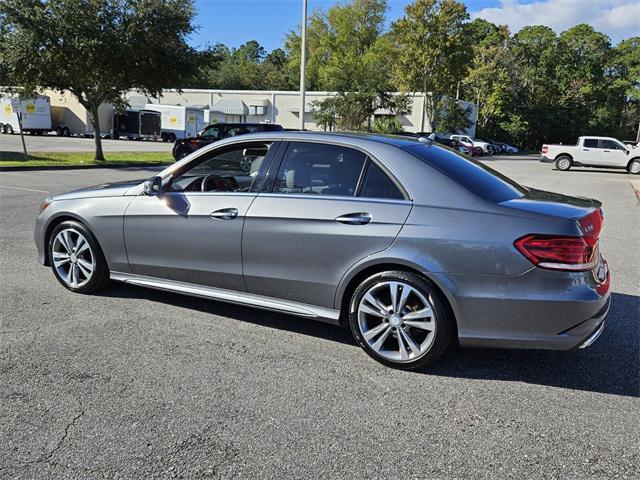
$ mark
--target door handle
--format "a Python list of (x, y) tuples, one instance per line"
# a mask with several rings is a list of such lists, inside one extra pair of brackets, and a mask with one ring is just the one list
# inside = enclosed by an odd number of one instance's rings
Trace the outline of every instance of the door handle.
[(336, 222), (345, 224), (356, 225), (364, 225), (370, 223), (373, 217), (368, 213), (364, 212), (355, 213), (347, 214), (340, 216), (335, 219)]
[(217, 219), (230, 220), (236, 218), (238, 215), (238, 208), (226, 208), (224, 209), (216, 210), (210, 214), (210, 217)]
[(581, 149), (584, 151), (591, 151), (589, 149), (585, 148)]
[(610, 153), (610, 150), (603, 150), (603, 152)]

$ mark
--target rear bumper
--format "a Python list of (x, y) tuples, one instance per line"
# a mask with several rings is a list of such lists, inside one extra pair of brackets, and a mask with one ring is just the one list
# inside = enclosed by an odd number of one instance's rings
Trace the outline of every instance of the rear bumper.
[(544, 155), (541, 155), (540, 160), (541, 163), (553, 163), (554, 161), (555, 160)]
[(457, 275), (437, 279), (443, 287), (452, 288), (454, 310), (458, 326), (459, 341), (462, 346), (475, 347), (568, 350), (587, 347), (595, 341), (602, 331), (611, 301), (608, 284), (598, 281), (593, 272), (556, 272), (535, 268), (521, 276), (513, 277)]

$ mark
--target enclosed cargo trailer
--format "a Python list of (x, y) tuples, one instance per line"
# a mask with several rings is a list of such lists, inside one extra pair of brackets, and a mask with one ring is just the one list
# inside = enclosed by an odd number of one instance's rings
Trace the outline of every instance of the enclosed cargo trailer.
[(161, 115), (159, 112), (145, 109), (130, 109), (123, 112), (116, 112), (113, 117), (113, 129), (112, 138), (117, 139), (121, 137), (126, 137), (130, 139), (156, 139), (160, 138), (161, 132)]
[(173, 142), (177, 139), (196, 136), (199, 131), (206, 126), (204, 116), (204, 110), (200, 108), (179, 106), (154, 104), (146, 104), (144, 109), (155, 111), (161, 113), (161, 140), (166, 141)]
[[(40, 135), (52, 131), (51, 109), (49, 96), (37, 95), (29, 98), (20, 98), (19, 106), (20, 104), (21, 121), (23, 132)], [(0, 133), (20, 133), (20, 124), (18, 121), (18, 116), (11, 106), (11, 97), (4, 96), (0, 98)]]

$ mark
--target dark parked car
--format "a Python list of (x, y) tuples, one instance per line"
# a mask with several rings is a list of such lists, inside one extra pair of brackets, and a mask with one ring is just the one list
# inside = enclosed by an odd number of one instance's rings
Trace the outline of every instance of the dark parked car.
[[(40, 263), (51, 266), (57, 281), (73, 292), (90, 293), (106, 286), (110, 280), (297, 315), (347, 327), (366, 352), (381, 363), (400, 368), (418, 368), (438, 358), (452, 342), (473, 346), (566, 350), (590, 346), (601, 333), (610, 303), (608, 267), (598, 248), (602, 221), (601, 202), (524, 187), (486, 166), (439, 144), (409, 138), (360, 134), (329, 134), (298, 132), (270, 132), (222, 140), (173, 165), (148, 180), (104, 185), (53, 196), (44, 201), (36, 221), (35, 239)], [(253, 335), (246, 342), (261, 340)]]
[(236, 123), (217, 123), (206, 127), (199, 132), (195, 137), (190, 137), (177, 140), (174, 144), (172, 152), (174, 160), (179, 160), (202, 147), (222, 139), (244, 134), (251, 133), (278, 131), (284, 131), (283, 126), (276, 124)]

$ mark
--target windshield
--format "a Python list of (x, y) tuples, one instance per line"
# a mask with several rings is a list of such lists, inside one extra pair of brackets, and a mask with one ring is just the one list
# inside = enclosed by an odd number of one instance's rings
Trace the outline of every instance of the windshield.
[(422, 144), (405, 146), (404, 149), (426, 163), (440, 171), (467, 189), (485, 200), (496, 203), (523, 197), (527, 193), (527, 189), (514, 181), (480, 162), (461, 155), (452, 150)]

